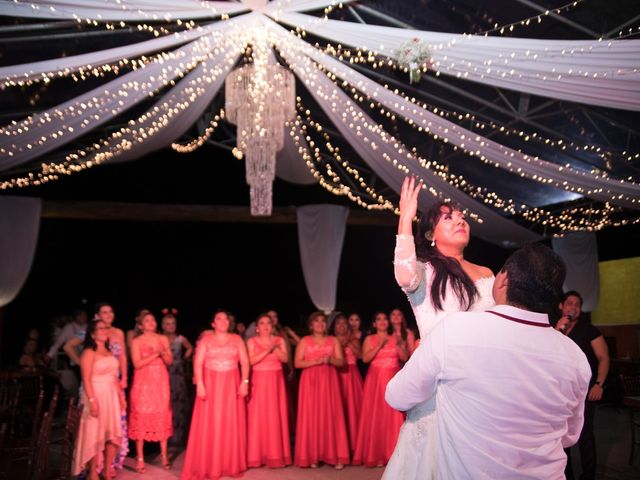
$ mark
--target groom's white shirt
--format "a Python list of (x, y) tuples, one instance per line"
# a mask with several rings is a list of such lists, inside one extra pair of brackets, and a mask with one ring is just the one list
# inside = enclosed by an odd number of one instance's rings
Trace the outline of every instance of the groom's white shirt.
[(443, 319), (422, 343), (403, 368), (387, 385), (386, 400), (394, 408), (405, 411), (435, 395), (438, 427), (438, 479), (563, 479), (566, 459), (563, 449), (576, 443), (583, 425), (583, 412), (591, 371), (584, 354), (573, 341), (550, 327), (547, 315), (523, 310), (505, 305), (498, 305), (485, 312), (464, 312), (452, 314)]

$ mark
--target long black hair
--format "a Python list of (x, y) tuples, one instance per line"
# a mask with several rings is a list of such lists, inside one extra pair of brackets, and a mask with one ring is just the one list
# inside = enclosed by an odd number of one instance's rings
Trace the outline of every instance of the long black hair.
[[(96, 331), (98, 323), (105, 323), (101, 320), (92, 319), (88, 323), (84, 340), (83, 345), (83, 349), (91, 349), (96, 351), (97, 347), (97, 343), (95, 341), (92, 336)], [(109, 340), (107, 339), (105, 343), (105, 347), (109, 350), (110, 349)]]
[(417, 228), (417, 234), (415, 235), (416, 255), (419, 261), (431, 264), (434, 270), (434, 275), (430, 295), (432, 304), (436, 310), (443, 310), (442, 301), (446, 296), (447, 284), (450, 283), (456, 296), (460, 299), (460, 303), (463, 310), (468, 310), (478, 297), (478, 291), (472, 279), (466, 274), (461, 265), (456, 259), (444, 256), (435, 246), (431, 246), (432, 236), (436, 226), (443, 214), (442, 207), (448, 208), (448, 213), (461, 209), (457, 204), (450, 202), (438, 201), (420, 218)]

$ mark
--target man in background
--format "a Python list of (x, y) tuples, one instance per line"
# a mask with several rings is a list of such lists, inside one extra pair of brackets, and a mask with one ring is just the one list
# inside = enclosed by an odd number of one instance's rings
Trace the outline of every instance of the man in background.
[[(596, 404), (602, 397), (605, 383), (608, 373), (610, 362), (607, 344), (601, 332), (587, 321), (581, 319), (582, 296), (576, 290), (565, 293), (559, 306), (562, 316), (557, 322), (556, 327), (576, 343), (586, 356), (591, 370), (591, 376), (584, 413), (584, 425), (578, 441), (578, 445), (580, 452), (582, 471), (580, 480), (595, 480), (597, 461), (594, 428), (594, 421)], [(565, 473), (568, 480), (574, 480), (571, 459), (570, 448), (566, 448), (566, 452), (568, 459)]]

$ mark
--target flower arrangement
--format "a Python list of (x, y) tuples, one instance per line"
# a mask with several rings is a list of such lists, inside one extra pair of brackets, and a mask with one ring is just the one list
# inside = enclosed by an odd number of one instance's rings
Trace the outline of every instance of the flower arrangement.
[(394, 55), (398, 63), (402, 66), (409, 69), (410, 77), (410, 83), (419, 82), (421, 77), (421, 68), (426, 64), (431, 63), (432, 52), (420, 38), (414, 37), (404, 42), (394, 51)]

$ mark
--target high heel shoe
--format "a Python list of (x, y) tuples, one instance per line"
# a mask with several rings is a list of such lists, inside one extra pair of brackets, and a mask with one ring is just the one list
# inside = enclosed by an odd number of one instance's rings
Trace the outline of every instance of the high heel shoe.
[(137, 458), (137, 463), (136, 461), (135, 469), (137, 473), (145, 473), (146, 471), (144, 460), (144, 458)]
[(163, 456), (161, 459), (161, 461), (162, 465), (165, 470), (171, 470), (172, 465), (168, 458)]

